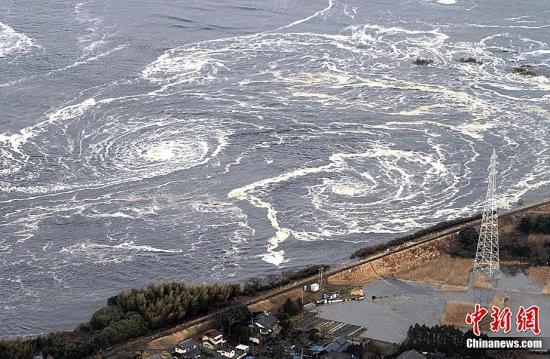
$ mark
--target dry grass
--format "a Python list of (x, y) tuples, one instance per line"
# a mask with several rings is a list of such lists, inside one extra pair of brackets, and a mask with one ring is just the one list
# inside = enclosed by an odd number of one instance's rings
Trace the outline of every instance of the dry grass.
[(469, 287), (465, 286), (445, 285), (441, 285), (440, 290), (446, 292), (467, 292)]
[(527, 270), (527, 273), (530, 278), (537, 283), (543, 286), (542, 294), (550, 294), (550, 267), (546, 266), (539, 266), (537, 267), (532, 267)]
[(490, 289), (494, 287), (488, 282), (488, 277), (484, 275), (478, 273), (474, 273), (473, 282), (473, 288)]
[(272, 310), (273, 306), (273, 305), (269, 300), (265, 300), (256, 303), (249, 306), (248, 307), (251, 312), (270, 311)]
[(447, 286), (447, 288), (464, 287), (467, 285), (468, 277), (473, 265), (473, 261), (471, 259), (459, 258), (454, 258), (447, 256), (442, 256), (440, 257), (434, 258), (427, 262), (420, 265), (405, 270), (395, 274), (395, 277), (400, 279), (430, 283), (441, 284)]
[(443, 255), (443, 248), (446, 244), (448, 237), (443, 237), (434, 241), (413, 247), (407, 250), (396, 253), (358, 265), (352, 268), (333, 275), (327, 278), (328, 283), (342, 285), (354, 285), (365, 284), (383, 276), (388, 276), (405, 271), (413, 267), (420, 266), (424, 263)]
[(248, 307), (251, 312), (264, 311), (269, 311), (274, 312), (278, 311), (279, 307), (285, 302), (287, 298), (294, 300), (301, 298), (302, 293), (301, 289), (297, 288), (287, 292), (285, 292), (272, 298), (268, 300), (264, 300), (256, 303), (249, 306)]
[(473, 312), (475, 307), (474, 303), (455, 301), (449, 301), (446, 307), (441, 320), (441, 324), (448, 325), (453, 325), (459, 327), (467, 327), (465, 320), (467, 314)]
[[(466, 324), (465, 319), (467, 314), (474, 312), (475, 304), (470, 302), (453, 301), (449, 301), (446, 307), (441, 320), (440, 319), (441, 324), (447, 325), (451, 325), (459, 327), (470, 327)], [(496, 306), (500, 308), (503, 308), (506, 302), (506, 298), (501, 296), (496, 296), (487, 308), (489, 312), (480, 323), (480, 329), (488, 331), (491, 319), (490, 314), (491, 310), (491, 306)]]
[(155, 350), (166, 350), (173, 347), (178, 343), (214, 327), (214, 321), (208, 321), (190, 327), (181, 331), (179, 331), (173, 334), (159, 338), (148, 343), (148, 349)]
[(539, 284), (545, 286), (550, 286), (550, 267), (546, 266), (540, 266), (536, 267), (530, 267), (527, 271), (528, 276), (534, 281)]
[(350, 295), (355, 296), (364, 296), (364, 292), (363, 288), (355, 288), (350, 291)]

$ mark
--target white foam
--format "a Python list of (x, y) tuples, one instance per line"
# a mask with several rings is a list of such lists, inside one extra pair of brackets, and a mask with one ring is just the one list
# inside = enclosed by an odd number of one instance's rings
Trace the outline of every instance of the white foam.
[(147, 245), (137, 245), (134, 241), (128, 240), (116, 245), (100, 244), (87, 240), (68, 247), (63, 247), (60, 251), (61, 254), (76, 256), (89, 261), (100, 264), (129, 262), (133, 260), (136, 253), (142, 253), (155, 255), (160, 254), (170, 254), (181, 253), (184, 251), (180, 249), (163, 249), (154, 247)]
[(325, 17), (328, 13), (333, 7), (336, 1), (332, 0), (328, 0), (328, 4), (326, 8), (323, 9), (318, 11), (311, 15), (305, 18), (297, 20), (291, 23), (281, 27), (278, 28), (274, 31), (278, 31), (290, 28), (295, 26), (306, 22), (314, 18), (321, 16), (321, 17)]
[(11, 27), (4, 23), (0, 22), (0, 58), (30, 52), (33, 48), (38, 47), (35, 43), (33, 39), (26, 35), (22, 33), (17, 32)]

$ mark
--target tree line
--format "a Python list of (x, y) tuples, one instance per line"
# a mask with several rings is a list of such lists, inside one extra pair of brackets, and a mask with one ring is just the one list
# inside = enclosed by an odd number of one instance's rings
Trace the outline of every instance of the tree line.
[(483, 333), (480, 337), (476, 337), (471, 330), (465, 332), (453, 326), (443, 325), (436, 325), (432, 327), (416, 324), (408, 329), (406, 338), (400, 347), (400, 351), (405, 351), (413, 349), (421, 352), (438, 353), (436, 352), (444, 353), (453, 358), (486, 358), (486, 351), (482, 349), (468, 349), (466, 346), (466, 340), (469, 338), (480, 338), (485, 339), (489, 338)]
[[(539, 215), (535, 216), (526, 216), (521, 219), (516, 226), (516, 231), (506, 236), (501, 236), (500, 241), (500, 258), (507, 260), (519, 260), (527, 262), (532, 266), (543, 266), (550, 265), (550, 242), (543, 237), (529, 239), (528, 234), (546, 234), (550, 233), (550, 215)], [(477, 230), (471, 226), (460, 231), (456, 239), (450, 242), (448, 250), (450, 255), (456, 257), (471, 258), (475, 255), (479, 234)]]

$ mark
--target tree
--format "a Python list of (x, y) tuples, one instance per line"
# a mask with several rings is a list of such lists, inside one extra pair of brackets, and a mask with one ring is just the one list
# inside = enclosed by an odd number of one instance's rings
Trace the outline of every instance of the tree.
[(287, 298), (283, 304), (281, 308), (281, 311), (288, 314), (289, 316), (293, 316), (298, 314), (302, 312), (301, 303), (298, 301), (293, 301), (289, 298)]
[(243, 305), (239, 305), (239, 306), (231, 308), (218, 314), (216, 319), (218, 324), (230, 340), (237, 341), (240, 339), (240, 336), (243, 332), (243, 327), (246, 328), (251, 319), (251, 314), (247, 307)]

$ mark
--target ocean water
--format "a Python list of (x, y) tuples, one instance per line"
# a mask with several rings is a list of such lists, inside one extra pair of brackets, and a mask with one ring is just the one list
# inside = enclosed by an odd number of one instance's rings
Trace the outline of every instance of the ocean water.
[[(72, 327), (86, 320), (110, 296), (127, 287), (140, 287), (154, 281), (179, 280), (190, 282), (237, 281), (311, 263), (340, 263), (364, 243), (387, 240), (440, 221), (478, 212), (484, 196), (486, 169), (492, 149), (499, 154), (499, 191), (502, 208), (548, 196), (550, 189), (550, 47), (550, 6), (546, 0), (512, 1), (482, 0), (340, 1), (239, 0), (229, 1), (2, 0), (0, 12), (0, 336), (30, 335)], [(512, 67), (531, 65), (537, 76), (514, 75)], [(484, 62), (479, 66), (458, 61), (470, 55)], [(417, 57), (433, 59), (429, 67), (412, 64)]]

